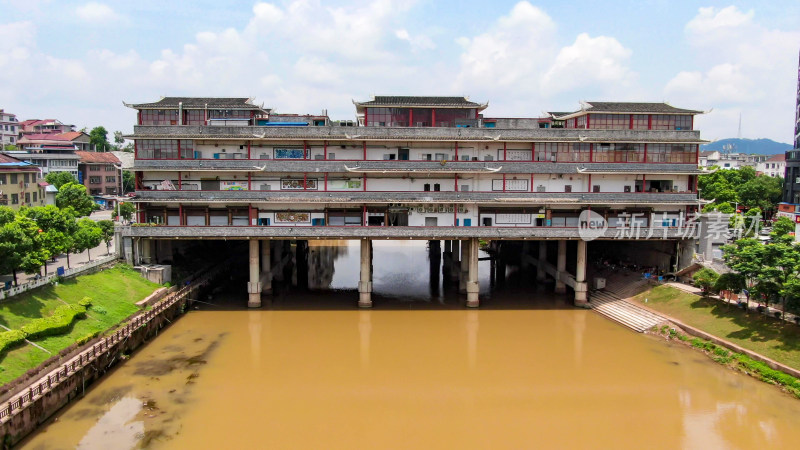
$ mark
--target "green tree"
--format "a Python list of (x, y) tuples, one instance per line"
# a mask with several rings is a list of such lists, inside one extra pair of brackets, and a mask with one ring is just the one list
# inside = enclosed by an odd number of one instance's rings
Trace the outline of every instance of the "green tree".
[(111, 150), (112, 146), (108, 141), (108, 132), (103, 126), (99, 126), (94, 128), (89, 132), (90, 140), (91, 144), (95, 145), (96, 151), (101, 152), (105, 152)]
[(45, 181), (59, 189), (65, 184), (70, 183), (77, 183), (78, 181), (68, 172), (49, 172), (45, 177)]
[(8, 144), (4, 146), (4, 151), (14, 151), (18, 150), (17, 146), (12, 144)]
[(116, 145), (117, 148), (119, 148), (124, 144), (125, 140), (121, 131), (115, 131), (114, 134), (114, 141)]
[(123, 182), (123, 192), (135, 192), (135, 180), (133, 172), (127, 170), (123, 170), (123, 176), (122, 174)]
[(106, 243), (107, 247), (107, 254), (109, 251), (110, 243), (114, 236), (114, 228), (115, 226), (113, 221), (109, 220), (102, 220), (97, 222), (97, 224), (100, 228), (102, 232), (102, 240)]
[(9, 207), (5, 206), (0, 206), (0, 226), (13, 221), (16, 215), (15, 211)]
[[(119, 209), (119, 213), (125, 221), (130, 221), (134, 214), (136, 209), (134, 204), (129, 202), (120, 202)], [(112, 210), (112, 219), (117, 219), (117, 209)]]
[(22, 215), (17, 215), (14, 220), (0, 226), (0, 273), (12, 273), (15, 287), (17, 283), (17, 270), (23, 270), (29, 273), (38, 272), (50, 255), (41, 245), (39, 228), (35, 221)]
[(718, 273), (711, 269), (704, 267), (697, 271), (693, 276), (693, 281), (702, 289), (704, 294), (707, 294), (714, 289), (713, 288), (719, 277)]
[[(35, 221), (41, 231), (40, 236), (43, 248), (47, 250), (50, 255), (55, 256), (66, 253), (69, 268), (69, 256), (72, 246), (73, 235), (77, 229), (76, 219), (72, 208), (60, 209), (52, 205), (30, 208), (24, 209), (19, 213)], [(47, 272), (47, 265), (44, 263), (45, 275)]]
[(56, 196), (56, 205), (60, 208), (72, 207), (78, 216), (88, 216), (93, 211), (100, 208), (94, 201), (92, 197), (88, 195), (85, 186), (77, 183), (67, 183), (62, 186)]
[(746, 288), (744, 278), (740, 274), (733, 272), (728, 272), (730, 273), (721, 274), (716, 281), (713, 288), (717, 291), (730, 291), (734, 293), (739, 293)]
[(88, 218), (83, 218), (78, 221), (78, 228), (74, 235), (74, 239), (73, 248), (76, 252), (80, 252), (86, 249), (90, 262), (91, 258), (90, 250), (100, 244), (103, 238), (103, 233), (99, 225), (94, 221)]
[(783, 180), (779, 178), (762, 175), (753, 178), (742, 184), (736, 188), (741, 203), (748, 208), (759, 208), (763, 211), (772, 211), (781, 200), (783, 188)]
[(795, 231), (795, 224), (790, 218), (786, 217), (779, 217), (773, 224), (773, 228), (772, 234), (776, 236), (784, 236)]
[(758, 285), (764, 260), (764, 246), (757, 239), (751, 238), (745, 238), (738, 240), (732, 244), (723, 246), (723, 257), (727, 265), (742, 276), (748, 289), (746, 300), (749, 309), (750, 292)]

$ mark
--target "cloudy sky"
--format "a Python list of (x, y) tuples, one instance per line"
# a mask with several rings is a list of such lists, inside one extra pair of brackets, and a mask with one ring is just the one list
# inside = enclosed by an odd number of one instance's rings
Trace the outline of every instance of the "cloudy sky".
[(368, 100), (370, 95), (468, 95), (473, 101), (489, 101), (488, 117), (540, 116), (543, 111), (575, 110), (581, 101), (667, 101), (676, 106), (711, 111), (696, 122), (706, 140), (736, 137), (740, 113), (742, 118), (742, 137), (791, 142), (800, 45), (800, 1), (751, 2), (670, 0), (537, 2), (527, 1), (378, 0), (346, 2), (291, 0), (267, 2), (208, 0), (177, 1), (149, 0), (126, 1), (0, 0), (0, 107), (25, 118), (54, 118), (83, 127), (103, 126), (130, 133), (136, 114), (121, 103), (155, 101), (161, 96), (249, 96), (281, 112), (316, 113), (326, 108), (333, 119), (354, 118), (353, 100)]

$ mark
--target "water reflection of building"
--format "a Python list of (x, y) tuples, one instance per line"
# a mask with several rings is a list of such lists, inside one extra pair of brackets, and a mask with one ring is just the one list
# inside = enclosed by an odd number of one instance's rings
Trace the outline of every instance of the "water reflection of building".
[(311, 289), (328, 289), (331, 285), (335, 271), (335, 266), (334, 262), (340, 257), (348, 254), (347, 241), (329, 240), (323, 241), (309, 241), (308, 260), (308, 287)]

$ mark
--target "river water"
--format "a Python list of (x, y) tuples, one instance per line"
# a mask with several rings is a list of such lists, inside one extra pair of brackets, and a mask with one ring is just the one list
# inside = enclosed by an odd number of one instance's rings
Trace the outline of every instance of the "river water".
[[(291, 288), (288, 270), (285, 285), (277, 284), (271, 308), (245, 310), (246, 295), (239, 279), (206, 300), (216, 305), (190, 311), (69, 406), (23, 445), (29, 448), (539, 448), (795, 448), (800, 437), (800, 402), (771, 386), (725, 369), (691, 349), (630, 331), (590, 311), (571, 308), (567, 298), (530, 285), (530, 277), (510, 270), (507, 276), (492, 281), (488, 261), (481, 261), (482, 310), (463, 310), (456, 291), (446, 282), (432, 283), (425, 243), (382, 243), (374, 248), (375, 309), (357, 310), (358, 247), (310, 246), (308, 281), (311, 290)], [(336, 261), (335, 270), (319, 270), (322, 260)]]

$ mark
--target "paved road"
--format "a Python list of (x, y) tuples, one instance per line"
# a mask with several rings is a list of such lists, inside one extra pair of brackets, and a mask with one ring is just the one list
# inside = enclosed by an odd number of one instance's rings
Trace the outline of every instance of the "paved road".
[[(69, 258), (70, 264), (68, 266), (74, 268), (89, 262), (86, 250), (78, 254), (71, 254)], [(49, 261), (47, 265), (47, 274), (55, 273), (57, 267), (63, 266), (66, 270), (68, 268), (66, 255), (62, 255), (57, 257), (55, 262)], [(90, 250), (92, 260), (109, 255), (104, 241), (100, 245)], [(111, 210), (94, 211), (89, 217), (96, 221), (111, 219)], [(17, 272), (17, 278), (18, 284), (22, 284), (34, 278), (36, 274), (26, 274), (23, 272)], [(0, 276), (0, 286), (7, 281), (13, 281), (12, 274)], [(109, 246), (110, 252), (114, 252), (114, 241), (113, 238)]]

